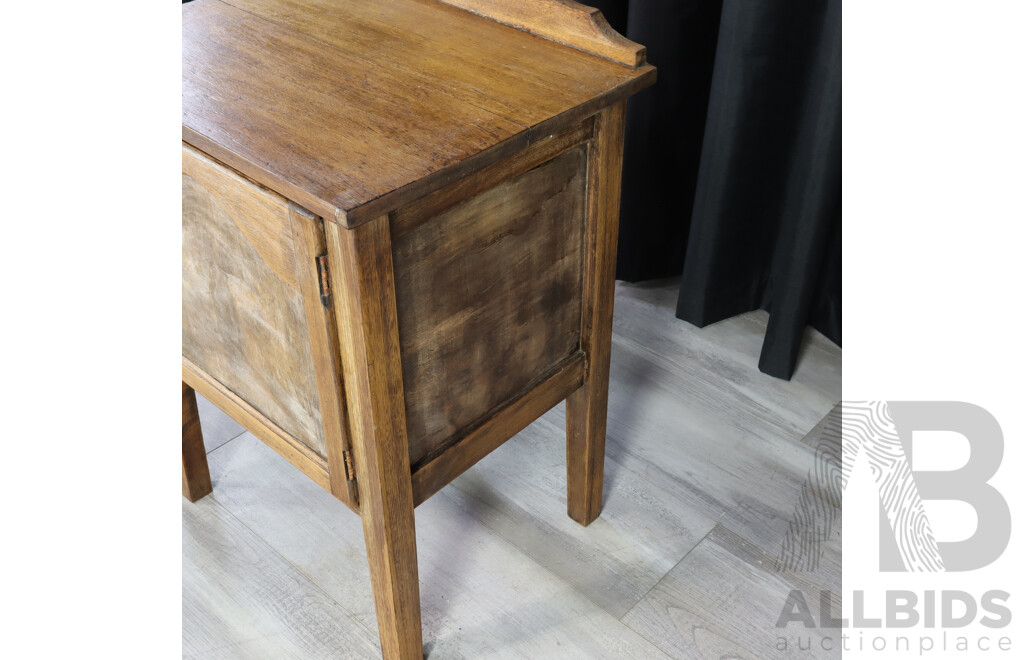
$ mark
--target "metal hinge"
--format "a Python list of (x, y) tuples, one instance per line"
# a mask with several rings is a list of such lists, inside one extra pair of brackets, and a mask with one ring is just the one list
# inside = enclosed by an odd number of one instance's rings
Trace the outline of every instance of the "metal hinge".
[(343, 450), (343, 458), (346, 476), (346, 479), (350, 482), (354, 482), (356, 478), (351, 450)]
[(326, 253), (317, 257), (317, 263), (320, 286), (320, 292), (322, 304), (326, 307), (330, 307), (331, 293), (330, 280), (328, 271), (327, 256)]

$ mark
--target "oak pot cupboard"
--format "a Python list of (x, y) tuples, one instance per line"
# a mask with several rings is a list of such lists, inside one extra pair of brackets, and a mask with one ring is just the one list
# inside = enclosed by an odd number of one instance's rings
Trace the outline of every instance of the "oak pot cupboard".
[(212, 491), (195, 400), (198, 391), (362, 517), (383, 655), (387, 658), (422, 658), (414, 508), (553, 406), (567, 400), (568, 515), (585, 526), (600, 514), (625, 99), (655, 80), (642, 48), (611, 31), (597, 11), (566, 0), (393, 0), (197, 0), (182, 6), (182, 268), (183, 492), (193, 502)]

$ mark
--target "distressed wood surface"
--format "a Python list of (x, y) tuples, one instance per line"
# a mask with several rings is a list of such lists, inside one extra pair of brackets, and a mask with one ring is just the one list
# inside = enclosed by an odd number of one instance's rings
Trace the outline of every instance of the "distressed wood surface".
[(579, 345), (581, 256), (586, 177), (585, 150), (578, 147), (512, 180), (485, 191), (409, 230), (402, 229), (400, 220), (395, 222), (394, 243), (395, 284), (409, 442), (410, 460), (414, 467), (466, 432), (576, 350)]
[(569, 0), (463, 0), (440, 0), (446, 3), (566, 45), (630, 66), (640, 66), (646, 62), (646, 48), (627, 39), (612, 29), (598, 9)]
[(391, 247), (387, 217), (382, 217), (351, 231), (329, 223), (326, 228), (336, 319), (339, 328), (343, 370), (354, 451), (360, 509), (383, 657), (387, 660), (408, 660), (421, 658), (423, 650), (414, 509), (404, 408)]
[[(584, 529), (564, 515), (565, 470), (564, 407), (560, 405), (493, 452), (416, 510), (424, 634), (430, 657), (478, 658), (583, 657), (689, 658), (699, 648), (710, 658), (718, 648), (746, 658), (776, 630), (750, 625), (783, 606), (783, 588), (823, 588), (838, 570), (840, 544), (830, 542), (822, 569), (797, 575), (762, 569), (766, 560), (777, 556), (814, 455), (815, 440), (805, 436), (841, 397), (841, 351), (818, 333), (809, 330), (803, 359), (791, 382), (770, 378), (756, 370), (768, 314), (754, 311), (701, 330), (673, 318), (679, 280), (617, 287), (609, 397), (604, 510), (596, 521)], [(209, 455), (216, 492), (199, 504), (215, 500), (338, 603), (342, 603), (354, 622), (372, 631), (375, 619), (359, 519), (249, 434), (241, 434)], [(267, 594), (272, 603), (240, 598), (210, 630), (197, 609), (185, 609), (186, 655), (209, 657), (191, 646), (198, 639), (251, 639), (249, 622), (285, 598)], [(228, 585), (197, 584), (186, 576), (186, 600), (232, 598)], [(249, 656), (277, 656), (273, 638), (250, 641)], [(335, 655), (349, 648), (340, 641)], [(191, 562), (186, 572), (203, 570)]]
[(303, 297), (298, 287), (289, 205), (282, 198), (263, 190), (185, 145), (182, 166), (182, 355), (323, 458), (326, 450)]
[(195, 393), (193, 389), (183, 382), (182, 387), (182, 485), (183, 495), (193, 503), (212, 492), (212, 486)]
[[(282, 280), (295, 290), (299, 288), (295, 253), (292, 241), (282, 239), (287, 235), (289, 206), (287, 201), (279, 195), (248, 180), (186, 144), (182, 144), (182, 173), (198, 182), (216, 198), (216, 204), (223, 213), (233, 219), (236, 227), (264, 263)], [(183, 216), (187, 213), (203, 214), (218, 212), (204, 207), (201, 193), (188, 201), (196, 206), (184, 207), (185, 196), (183, 190)]]
[(183, 139), (324, 218), (351, 226), (376, 218), (570, 125), (654, 82), (653, 67), (631, 68), (589, 55), (441, 3), (406, 0), (384, 3), (370, 1), (198, 0), (183, 6)]
[(570, 517), (586, 527), (600, 514), (602, 503), (608, 385), (615, 284), (615, 273), (625, 113), (625, 101), (600, 112), (595, 119), (595, 136), (588, 155), (587, 224), (584, 239), (583, 297), (581, 347), (588, 359), (583, 386), (568, 397), (566, 405), (567, 429), (567, 507)]

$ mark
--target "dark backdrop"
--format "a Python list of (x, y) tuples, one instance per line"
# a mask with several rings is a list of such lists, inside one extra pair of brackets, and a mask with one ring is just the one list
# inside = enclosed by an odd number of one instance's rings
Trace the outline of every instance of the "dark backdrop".
[(771, 314), (758, 367), (773, 376), (791, 378), (806, 325), (811, 325), (837, 343), (841, 343), (841, 219), (840, 211), (841, 135), (841, 0), (584, 0), (600, 8), (614, 28), (648, 48), (648, 60), (658, 67), (658, 84), (630, 100), (627, 122), (617, 277), (632, 281), (683, 274), (676, 316), (700, 327), (760, 307)]

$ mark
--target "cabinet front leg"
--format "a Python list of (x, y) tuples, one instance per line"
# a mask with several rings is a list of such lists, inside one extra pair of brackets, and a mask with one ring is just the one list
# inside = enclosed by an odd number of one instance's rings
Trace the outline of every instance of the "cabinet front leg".
[(340, 339), (341, 359), (354, 457), (359, 508), (363, 525), (383, 656), (388, 660), (422, 660), (423, 653), (412, 483), (407, 434), (388, 217), (381, 217), (350, 230), (333, 223), (325, 224), (332, 289), (336, 298), (335, 312)]
[(212, 492), (212, 486), (194, 389), (182, 382), (182, 483), (183, 495), (193, 503)]
[(623, 101), (601, 111), (595, 118), (594, 137), (589, 148), (584, 270), (581, 345), (588, 359), (584, 385), (568, 397), (566, 401), (568, 509), (570, 517), (583, 525), (588, 525), (600, 515), (602, 500), (609, 373), (622, 161), (625, 105)]
[(395, 497), (386, 494), (387, 486), (380, 483), (380, 492), (371, 495), (363, 482), (360, 486), (363, 526), (383, 657), (387, 660), (422, 660), (423, 655), (419, 587), (414, 516), (411, 498), (411, 483), (406, 485), (409, 495), (404, 505), (399, 505)]

